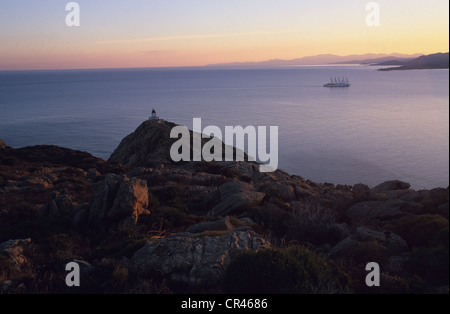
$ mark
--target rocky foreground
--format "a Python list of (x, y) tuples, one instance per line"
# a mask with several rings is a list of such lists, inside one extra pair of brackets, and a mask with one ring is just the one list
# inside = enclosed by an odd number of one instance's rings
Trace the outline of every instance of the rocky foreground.
[[(86, 153), (53, 146), (39, 146), (14, 149), (0, 141), (0, 293), (202, 293), (206, 292), (223, 293), (448, 293), (449, 243), (449, 188), (415, 191), (407, 183), (399, 181), (386, 182), (372, 188), (362, 184), (352, 186), (316, 183), (280, 170), (273, 173), (260, 173), (258, 165), (252, 162), (190, 162), (174, 164), (170, 159), (169, 150), (174, 140), (168, 137), (173, 124), (163, 121), (145, 121), (135, 132), (124, 139), (107, 162)], [(81, 267), (81, 287), (70, 288), (65, 285), (65, 264), (77, 261)], [(381, 286), (369, 288), (365, 283), (367, 272), (364, 267), (370, 262), (377, 262), (381, 268)]]

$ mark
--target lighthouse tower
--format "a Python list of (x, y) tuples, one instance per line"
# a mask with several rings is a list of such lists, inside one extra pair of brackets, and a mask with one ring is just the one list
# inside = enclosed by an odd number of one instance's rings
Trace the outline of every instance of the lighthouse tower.
[(150, 119), (151, 120), (158, 121), (159, 119), (159, 118), (156, 114), (156, 110), (154, 109), (153, 108), (152, 113)]

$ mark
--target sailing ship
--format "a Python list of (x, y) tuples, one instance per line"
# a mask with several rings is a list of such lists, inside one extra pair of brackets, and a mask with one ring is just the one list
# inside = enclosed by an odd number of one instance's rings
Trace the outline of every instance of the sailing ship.
[(351, 85), (348, 80), (348, 78), (341, 78), (335, 79), (337, 78), (331, 78), (331, 82), (324, 85), (324, 87), (348, 87)]

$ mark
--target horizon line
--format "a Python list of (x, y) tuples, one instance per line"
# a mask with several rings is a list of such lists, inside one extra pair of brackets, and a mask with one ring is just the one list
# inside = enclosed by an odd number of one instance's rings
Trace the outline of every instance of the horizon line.
[[(148, 66), (126, 67), (103, 67), (69, 68), (45, 68), (41, 69), (37, 68), (23, 69), (0, 69), (0, 72), (9, 72), (32, 71), (56, 71), (79, 70), (110, 70), (143, 69), (168, 69), (191, 68), (207, 68), (222, 67), (229, 65), (231, 70), (234, 65), (239, 67), (239, 64), (252, 63), (261, 63), (273, 61), (292, 61), (303, 58), (330, 55), (338, 57), (363, 56), (368, 54), (379, 55), (386, 55), (388, 56), (397, 54), (410, 55), (428, 55), (430, 54), (419, 53), (411, 53), (413, 54), (395, 52), (391, 53), (375, 53), (367, 52), (369, 53), (341, 55), (329, 53), (322, 53), (290, 59), (268, 59), (260, 61), (237, 61), (200, 65), (162, 66)], [(353, 64), (344, 64), (342, 65), (331, 63), (317, 64), (289, 65), (283, 67), (303, 66), (343, 66), (347, 65), (350, 66)], [(448, 52), (436, 52), (431, 54), (446, 53), (450, 53)], [(274, 65), (271, 67), (282, 67), (282, 65)], [(272, 66), (261, 66), (265, 68)], [(352, 65), (358, 65), (357, 63)]]

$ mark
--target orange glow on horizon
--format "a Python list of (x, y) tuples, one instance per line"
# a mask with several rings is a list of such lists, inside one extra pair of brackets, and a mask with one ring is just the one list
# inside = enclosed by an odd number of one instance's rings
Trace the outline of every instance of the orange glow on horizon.
[[(449, 30), (448, 11), (436, 10), (433, 6), (414, 0), (403, 3), (380, 0), (383, 11), (380, 27), (368, 27), (365, 23), (365, 2), (359, 0), (340, 6), (328, 0), (321, 3), (305, 3), (287, 0), (290, 6), (285, 8), (275, 5), (275, 1), (261, 0), (261, 7), (253, 7), (246, 3), (243, 9), (255, 14), (240, 14), (228, 4), (216, 3), (200, 8), (190, 8), (187, 2), (183, 2), (190, 14), (171, 16), (173, 7), (166, 3), (161, 10), (169, 14), (155, 22), (136, 10), (131, 10), (123, 17), (123, 3), (109, 9), (116, 10), (115, 15), (108, 11), (98, 11), (95, 19), (82, 18), (81, 27), (69, 28), (57, 18), (47, 25), (24, 25), (17, 22), (12, 12), (7, 27), (0, 27), (0, 70), (25, 69), (115, 68), (201, 66), (220, 63), (264, 61), (274, 59), (288, 60), (321, 54), (347, 55), (373, 53), (429, 54), (449, 51)], [(87, 11), (97, 9), (97, 4), (80, 0), (81, 6)], [(129, 0), (136, 6), (153, 7), (150, 2)], [(448, 9), (448, 1), (432, 0), (432, 4)], [(8, 3), (17, 14), (24, 14), (21, 8)], [(211, 10), (219, 6), (224, 12)], [(408, 3), (408, 11), (403, 4)], [(108, 20), (111, 14), (115, 19)]]

